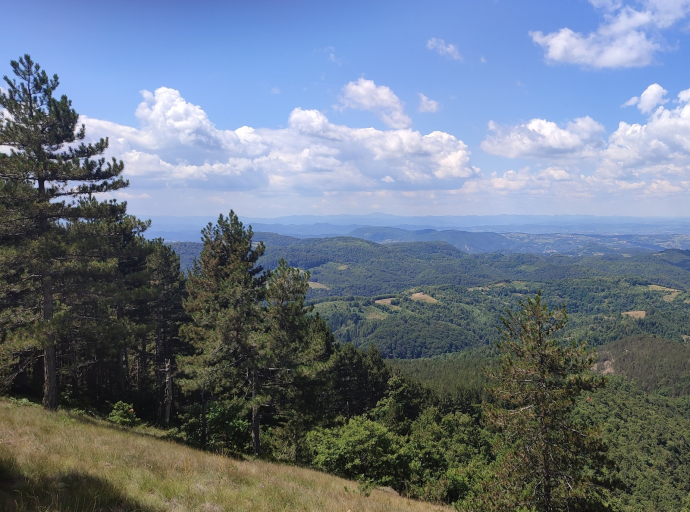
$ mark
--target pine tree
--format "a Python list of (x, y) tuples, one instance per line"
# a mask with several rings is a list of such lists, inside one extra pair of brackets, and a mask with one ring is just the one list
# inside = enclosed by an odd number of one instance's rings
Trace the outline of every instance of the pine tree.
[(257, 261), (264, 251), (263, 243), (253, 246), (251, 226), (246, 230), (232, 210), (227, 218), (220, 214), (216, 225), (210, 224), (202, 230), (203, 248), (199, 258), (189, 273), (186, 285), (187, 297), (183, 305), (192, 322), (182, 326), (180, 333), (183, 339), (194, 347), (195, 355), (181, 359), (186, 378), (181, 382), (187, 390), (200, 392), (202, 410), (201, 443), (204, 447), (206, 440), (206, 407), (210, 396), (220, 400), (227, 400), (248, 394), (257, 397), (257, 359), (265, 339), (261, 331), (262, 313), (262, 302), (264, 298), (266, 275)]
[(606, 449), (595, 426), (582, 424), (573, 417), (573, 409), (581, 394), (604, 386), (605, 380), (590, 371), (596, 356), (582, 343), (561, 344), (553, 335), (565, 326), (567, 319), (565, 306), (551, 311), (542, 301), (540, 292), (534, 299), (528, 298), (517, 313), (509, 311), (502, 320), (503, 326), (501, 339), (497, 345), (502, 354), (500, 365), (488, 374), (495, 384), (488, 390), (493, 400), (484, 403), (484, 419), (497, 433), (495, 477), (490, 482), (479, 500), (482, 510), (513, 511), (521, 507), (541, 512), (606, 510), (600, 483), (607, 464)]
[(25, 329), (24, 337), (37, 337), (43, 352), (44, 382), (44, 406), (51, 410), (57, 409), (57, 367), (56, 338), (61, 310), (55, 309), (59, 302), (60, 286), (75, 264), (89, 260), (89, 254), (78, 253), (70, 242), (69, 225), (85, 220), (108, 219), (124, 213), (127, 204), (89, 200), (93, 194), (117, 190), (129, 184), (119, 176), (124, 168), (122, 162), (97, 159), (109, 146), (106, 138), (92, 144), (84, 144), (85, 126), (78, 127), (78, 115), (65, 95), (57, 99), (54, 94), (59, 85), (57, 74), (51, 78), (26, 55), (11, 63), (15, 79), (4, 77), (8, 90), (0, 95), (0, 106), (5, 110), (0, 119), (0, 145), (11, 148), (11, 153), (0, 155), (0, 201), (3, 214), (0, 224), (1, 266), (3, 275), (0, 279), (2, 301), (16, 320), (6, 323), (4, 337), (8, 338), (7, 329)]
[(180, 258), (169, 245), (165, 244), (160, 240), (155, 240), (153, 244), (153, 250), (147, 261), (150, 283), (155, 292), (153, 320), (155, 321), (155, 351), (154, 356), (155, 372), (158, 382), (159, 410), (158, 421), (167, 426), (169, 424), (173, 403), (174, 388), (173, 379), (174, 373), (177, 366), (176, 355), (183, 354), (187, 351), (187, 347), (183, 345), (179, 337), (179, 329), (185, 319), (182, 303), (185, 291), (184, 277), (180, 271)]

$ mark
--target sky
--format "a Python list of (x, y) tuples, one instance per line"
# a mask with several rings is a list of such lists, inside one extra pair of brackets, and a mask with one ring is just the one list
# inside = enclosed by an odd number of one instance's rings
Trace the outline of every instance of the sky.
[(384, 213), (406, 215), (574, 214), (690, 217), (690, 0), (514, 0), (317, 2), (313, 1), (60, 1), (36, 1), (28, 9), (19, 2), (5, 3), (0, 38), (0, 74), (10, 74), (9, 62), (26, 53), (61, 80), (59, 92), (67, 95), (83, 119), (89, 141), (109, 137), (108, 156), (123, 160), (130, 187), (111, 196), (126, 202), (135, 215), (206, 216), (230, 211), (250, 217)]

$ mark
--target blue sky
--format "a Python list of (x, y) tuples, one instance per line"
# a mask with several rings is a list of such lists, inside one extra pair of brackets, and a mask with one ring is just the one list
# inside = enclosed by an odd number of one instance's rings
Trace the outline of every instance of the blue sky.
[(498, 0), (442, 2), (153, 2), (33, 2), (30, 15), (18, 2), (5, 6), (0, 45), (2, 72), (9, 73), (9, 61), (28, 51), (49, 73), (59, 73), (63, 90), (83, 117), (90, 137), (110, 136), (112, 155), (124, 159), (131, 188), (118, 195), (138, 215), (209, 215), (234, 209), (245, 216), (382, 212), (407, 215), (558, 214), (567, 213), (686, 216), (690, 181), (690, 36), (690, 0)]

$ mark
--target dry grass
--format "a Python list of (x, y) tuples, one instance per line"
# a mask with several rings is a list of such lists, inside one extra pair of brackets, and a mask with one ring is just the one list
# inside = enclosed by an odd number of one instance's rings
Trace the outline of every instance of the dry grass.
[(646, 311), (638, 310), (634, 310), (636, 311), (631, 311), (623, 312), (622, 315), (625, 315), (630, 317), (634, 319), (640, 319), (645, 318), (646, 314)]
[(0, 509), (4, 512), (34, 511), (57, 512), (92, 512), (99, 511), (130, 512), (197, 511), (201, 512), (242, 511), (404, 511), (417, 512), (449, 510), (442, 507), (411, 501), (381, 490), (374, 490), (370, 497), (359, 494), (355, 483), (310, 470), (260, 461), (238, 460), (202, 452), (157, 438), (157, 431), (150, 429), (127, 431), (87, 416), (66, 412), (49, 414), (34, 406), (20, 406), (0, 399)]
[(349, 268), (348, 265), (344, 264), (339, 266), (338, 265), (337, 270), (347, 270)]
[(431, 304), (439, 302), (437, 300), (430, 296), (426, 294), (419, 292), (415, 293), (413, 293), (410, 298), (413, 300), (426, 302)]
[(680, 290), (675, 289), (661, 286), (657, 285), (648, 285), (649, 290), (654, 291), (671, 292), (668, 294), (663, 296), (662, 299), (666, 302), (671, 302), (681, 293)]
[(330, 289), (326, 286), (322, 284), (317, 282), (313, 282), (309, 281), (308, 284), (310, 288), (317, 289), (323, 289), (328, 290)]

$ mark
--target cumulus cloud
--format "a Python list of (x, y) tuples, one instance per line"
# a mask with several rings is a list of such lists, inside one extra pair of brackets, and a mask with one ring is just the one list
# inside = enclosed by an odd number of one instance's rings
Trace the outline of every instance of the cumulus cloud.
[(587, 115), (570, 122), (563, 128), (553, 122), (542, 119), (533, 119), (527, 123), (510, 127), (500, 126), (493, 122), (489, 122), (489, 129), (492, 133), (481, 143), (482, 149), (488, 153), (513, 158), (527, 157), (535, 158), (573, 157), (580, 158), (593, 156), (596, 152), (596, 148), (603, 144), (601, 136), (605, 128)]
[(605, 68), (625, 68), (646, 66), (652, 62), (656, 52), (662, 50), (665, 46), (657, 34), (684, 19), (690, 14), (690, 0), (642, 0), (633, 7), (618, 0), (590, 0), (591, 4), (602, 11), (603, 21), (596, 31), (586, 34), (576, 32), (569, 28), (563, 28), (558, 31), (546, 34), (540, 31), (533, 31), (529, 33), (535, 43), (543, 48), (547, 62), (577, 64), (598, 69)]
[[(306, 195), (318, 195), (328, 191), (366, 191), (380, 189), (384, 184), (402, 189), (447, 180), (467, 179), (480, 172), (470, 164), (470, 152), (465, 144), (452, 135), (437, 131), (424, 135), (409, 128), (378, 130), (374, 128), (355, 128), (333, 124), (319, 111), (296, 108), (290, 113), (286, 128), (279, 129), (243, 127), (232, 130), (219, 130), (201, 108), (188, 102), (175, 89), (159, 88), (153, 93), (142, 91), (144, 100), (135, 113), (140, 122), (140, 128), (84, 117), (88, 136), (94, 138), (109, 136), (111, 143), (110, 154), (125, 161), (125, 174), (141, 185), (156, 188), (179, 186), (214, 190), (249, 191), (264, 194), (294, 193)], [(398, 105), (389, 96), (387, 105)], [(360, 97), (349, 95), (347, 102)]]
[(340, 111), (348, 108), (371, 111), (391, 128), (406, 128), (411, 125), (411, 121), (404, 111), (404, 104), (393, 92), (388, 86), (377, 86), (374, 81), (361, 78), (356, 82), (350, 82), (343, 87), (341, 96), (339, 96), (340, 105), (336, 106)]
[(427, 42), (427, 49), (435, 51), (440, 55), (444, 56), (453, 60), (461, 61), (462, 57), (456, 46), (452, 44), (446, 42), (442, 39), (434, 38), (430, 38)]
[(440, 107), (440, 103), (437, 101), (431, 99), (421, 93), (418, 93), (420, 101), (418, 108), (418, 112), (423, 113), (433, 113), (438, 111)]
[(620, 122), (618, 128), (610, 135), (606, 148), (602, 150), (599, 172), (604, 177), (623, 177), (630, 178), (645, 174), (681, 175), (687, 173), (690, 168), (690, 104), (682, 100), (686, 91), (682, 91), (678, 96), (681, 100), (677, 107), (670, 109), (660, 106), (654, 110), (654, 105), (645, 110), (651, 112), (646, 124)]
[(680, 92), (678, 95), (679, 102), (685, 103), (690, 102), (690, 88)]
[[(641, 95), (640, 97), (634, 96), (623, 104), (623, 107), (634, 106), (636, 105), (642, 113), (648, 114), (657, 107), (668, 102), (670, 100), (664, 98), (667, 93), (665, 89), (655, 82), (647, 88)], [(679, 98), (685, 92), (684, 91), (679, 94)]]
[[(552, 183), (566, 181), (572, 186), (577, 183), (581, 191), (589, 190), (591, 194), (602, 193), (638, 192), (649, 197), (686, 192), (690, 181), (690, 89), (679, 92), (674, 108), (667, 108), (667, 91), (658, 84), (652, 84), (638, 97), (633, 98), (626, 103), (635, 106), (648, 116), (645, 123), (620, 122), (616, 130), (604, 140), (604, 127), (589, 117), (579, 118), (563, 126), (543, 119), (534, 119), (524, 124), (505, 127), (490, 123), (490, 133), (481, 144), (482, 149), (489, 153), (505, 157), (534, 159), (552, 165), (545, 170), (492, 177), (495, 189), (539, 188), (539, 179), (547, 179)], [(588, 169), (590, 174), (578, 177), (577, 169)]]

